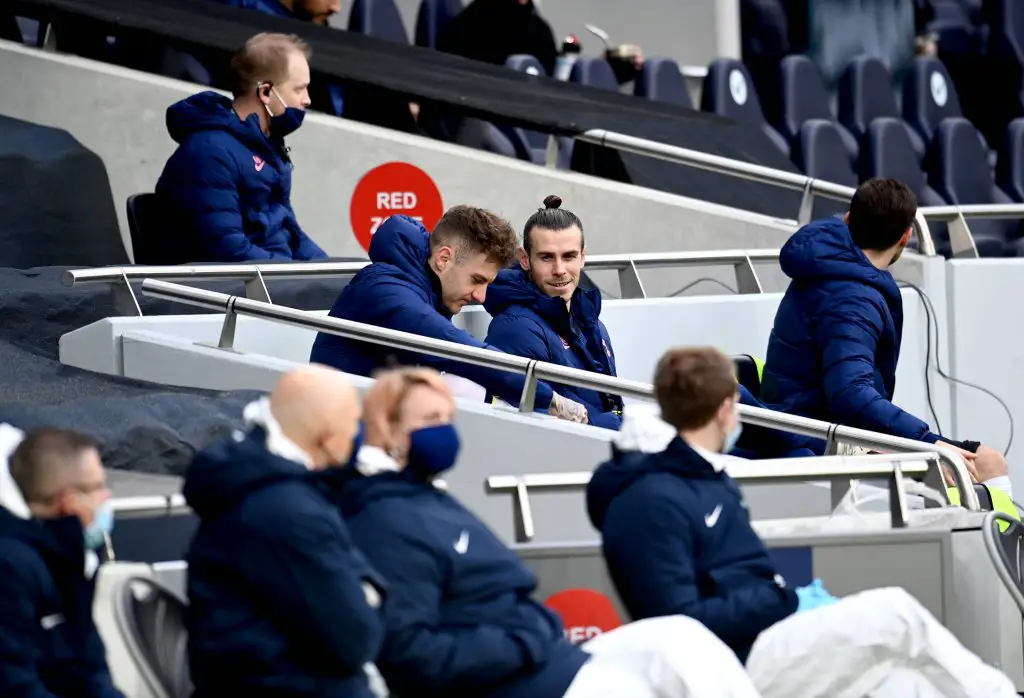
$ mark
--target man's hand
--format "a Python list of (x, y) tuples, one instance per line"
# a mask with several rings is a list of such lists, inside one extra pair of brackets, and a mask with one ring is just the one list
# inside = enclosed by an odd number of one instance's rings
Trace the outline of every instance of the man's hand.
[(556, 393), (553, 396), (549, 406), (549, 414), (563, 420), (584, 424), (589, 423), (589, 416), (586, 408), (581, 404), (563, 397)]
[(976, 452), (974, 462), (978, 482), (985, 482), (994, 478), (1008, 475), (1008, 467), (1002, 454), (998, 451), (986, 445), (981, 445)]
[[(963, 458), (972, 482), (976, 483), (979, 482), (979, 474), (975, 462), (977, 457), (975, 453), (970, 452), (943, 441), (938, 441), (935, 445), (944, 449), (955, 452)], [(953, 474), (947, 466), (943, 466), (942, 470), (945, 482), (947, 486), (956, 486), (957, 482)]]

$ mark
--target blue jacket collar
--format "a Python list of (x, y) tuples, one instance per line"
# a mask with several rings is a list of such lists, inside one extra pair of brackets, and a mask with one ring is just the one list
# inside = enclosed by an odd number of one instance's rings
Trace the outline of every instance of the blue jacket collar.
[(527, 272), (518, 267), (514, 267), (500, 271), (498, 277), (488, 290), (484, 305), (488, 313), (495, 317), (511, 307), (517, 306), (531, 310), (538, 315), (559, 334), (563, 336), (571, 336), (571, 321), (588, 330), (597, 326), (601, 310), (601, 295), (599, 289), (584, 290), (577, 288), (568, 307), (561, 298), (547, 296), (532, 280)]

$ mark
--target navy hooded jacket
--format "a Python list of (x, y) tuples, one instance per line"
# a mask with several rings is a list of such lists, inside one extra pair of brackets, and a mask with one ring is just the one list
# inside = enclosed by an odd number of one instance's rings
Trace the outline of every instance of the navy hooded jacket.
[(831, 218), (804, 225), (784, 246), (779, 257), (782, 270), (792, 279), (777, 312), (769, 343), (761, 390), (761, 399), (780, 411), (931, 443), (938, 439), (926, 423), (891, 403), (895, 388), (895, 375), (900, 349), (903, 320), (902, 295), (890, 272), (875, 268), (853, 241), (844, 220)]
[(699, 620), (745, 661), (758, 634), (797, 610), (797, 595), (777, 573), (765, 547), (753, 528), (738, 485), (723, 471), (718, 470), (677, 436), (662, 453), (615, 452), (614, 458), (596, 469), (587, 488), (588, 513), (593, 524), (602, 534), (604, 555), (614, 586), (634, 620), (680, 614)]
[(187, 616), (190, 667), (197, 698), (225, 696), (277, 697), (362, 698), (373, 696), (362, 665), (374, 661), (383, 638), (382, 611), (369, 600), (375, 595), (368, 588), (383, 594), (384, 584), (355, 547), (337, 510), (329, 500), (319, 479), (301, 464), (272, 454), (264, 447), (265, 431), (257, 426), (242, 441), (226, 440), (199, 454), (186, 474), (183, 494), (201, 522), (187, 557), (189, 606)]
[[(500, 350), (477, 340), (474, 336), (451, 323), (452, 313), (441, 303), (439, 279), (429, 267), (429, 233), (421, 224), (406, 216), (392, 216), (384, 222), (373, 236), (369, 252), (371, 264), (358, 272), (340, 294), (330, 312), (330, 316), (484, 349)], [(310, 361), (331, 366), (346, 373), (366, 376), (395, 362), (406, 365), (421, 364), (474, 381), (506, 402), (518, 405), (525, 381), (523, 375), (425, 355), (399, 351), (384, 346), (350, 340), (334, 335), (319, 333), (312, 348)], [(545, 383), (537, 382), (536, 406), (547, 409), (552, 398), (552, 389)]]
[(326, 258), (325, 252), (301, 230), (290, 202), (292, 166), (282, 142), (272, 142), (263, 132), (255, 113), (244, 121), (238, 118), (230, 99), (214, 92), (202, 92), (168, 107), (166, 118), (169, 134), (180, 145), (167, 163), (155, 189), (167, 217), (160, 238), (147, 241), (163, 263), (214, 262), (235, 262), (269, 260), (313, 260)]
[[(584, 290), (577, 288), (569, 307), (562, 299), (545, 295), (521, 268), (502, 270), (488, 290), (484, 304), (487, 311), (493, 318), (489, 326), (486, 342), (507, 353), (573, 368), (616, 376), (615, 360), (610, 337), (599, 317), (601, 309), (601, 294), (599, 289)], [(552, 388), (561, 395), (587, 406), (590, 424), (617, 430), (621, 422), (622, 400), (619, 396), (585, 389), (553, 384)]]
[(389, 583), (386, 639), (377, 664), (392, 690), (399, 695), (426, 698), (533, 698), (562, 696), (589, 655), (566, 640), (560, 618), (531, 598), (537, 580), (518, 558), (480, 520), (453, 498), (407, 469), (401, 473), (389, 472), (366, 477), (355, 473), (336, 488), (337, 500), (356, 542)]
[(6, 698), (124, 698), (112, 682), (102, 642), (93, 621), (94, 580), (85, 577), (85, 549), (82, 525), (77, 518), (69, 517), (52, 520), (22, 519), (0, 507), (0, 694)]

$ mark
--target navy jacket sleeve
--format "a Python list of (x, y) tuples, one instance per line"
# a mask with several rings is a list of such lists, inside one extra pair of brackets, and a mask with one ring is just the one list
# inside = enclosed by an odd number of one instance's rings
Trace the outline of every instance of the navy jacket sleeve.
[(937, 438), (926, 423), (895, 405), (877, 390), (874, 379), (874, 359), (883, 321), (880, 311), (869, 298), (855, 296), (835, 299), (819, 318), (815, 330), (815, 341), (822, 359), (824, 390), (831, 417), (838, 422), (865, 429), (916, 440), (934, 442)]
[[(177, 173), (175, 186), (168, 187), (165, 192), (184, 220), (188, 221), (209, 258), (224, 262), (255, 260), (284, 259), (288, 258), (252, 244), (244, 233), (241, 203), (238, 190), (238, 166), (223, 149), (213, 148), (201, 154), (190, 153), (186, 164), (193, 169), (188, 173)], [(179, 170), (186, 166), (178, 161), (177, 166)], [(188, 186), (181, 185), (184, 181), (194, 182)], [(195, 146), (206, 148), (208, 144), (203, 143)]]
[[(471, 334), (457, 327), (427, 304), (415, 298), (402, 285), (383, 283), (378, 284), (378, 311), (384, 318), (382, 325), (389, 328), (478, 348), (501, 351), (497, 348), (479, 341)], [(423, 354), (419, 359), (422, 363), (443, 372), (455, 374), (480, 384), (490, 393), (513, 405), (518, 406), (526, 378), (518, 373), (490, 369), (462, 362), (439, 358)], [(536, 403), (538, 407), (547, 409), (551, 401), (553, 392), (550, 386), (542, 382), (537, 382)], [(387, 284), (393, 286), (393, 290), (386, 289)]]
[[(295, 234), (299, 244), (294, 246), (294, 259), (305, 261), (322, 260), (328, 257), (324, 250), (297, 225), (296, 226)], [(292, 209), (292, 215), (295, 215)], [(290, 211), (292, 206), (289, 206)]]
[(6, 698), (59, 698), (48, 691), (36, 671), (32, 644), (39, 628), (37, 615), (29, 597), (33, 592), (32, 574), (38, 574), (38, 564), (22, 555), (10, 554), (11, 550), (4, 550), (4, 555), (0, 559), (0, 694)]
[(488, 326), (487, 343), (509, 354), (550, 362), (551, 358), (543, 331), (534, 321), (526, 319), (519, 319), (506, 313), (494, 318)]
[(351, 570), (363, 567), (357, 563), (358, 550), (354, 547), (328, 543), (338, 537), (336, 525), (341, 519), (332, 520), (321, 511), (292, 508), (287, 516), (268, 514), (258, 539), (249, 541), (246, 547), (254, 552), (242, 558), (250, 565), (244, 576), (255, 589), (257, 597), (264, 599), (268, 610), (278, 618), (282, 628), (300, 635), (308, 646), (319, 647), (324, 654), (354, 673), (376, 658), (382, 640), (384, 627), (380, 608), (371, 604), (366, 585), (380, 589), (378, 580), (358, 578)]
[(377, 662), (385, 676), (400, 675), (405, 685), (421, 687), (424, 693), (448, 692), (455, 694), (471, 689), (490, 686), (529, 667), (530, 661), (525, 643), (518, 639), (514, 631), (491, 625), (480, 625), (473, 627), (442, 627), (440, 617), (440, 607), (447, 570), (447, 560), (434, 549), (420, 526), (409, 526), (409, 516), (394, 517), (387, 507), (366, 508), (351, 524), (357, 540), (372, 564), (389, 582), (386, 641)]
[(628, 580), (629, 604), (637, 617), (654, 617), (681, 614), (698, 620), (727, 644), (745, 641), (791, 614), (796, 608), (795, 592), (765, 584), (730, 590), (726, 595), (702, 599), (692, 561), (694, 557), (692, 522), (687, 510), (700, 511), (667, 495), (626, 491), (618, 497), (627, 499), (609, 513), (602, 528), (605, 557), (614, 578)]

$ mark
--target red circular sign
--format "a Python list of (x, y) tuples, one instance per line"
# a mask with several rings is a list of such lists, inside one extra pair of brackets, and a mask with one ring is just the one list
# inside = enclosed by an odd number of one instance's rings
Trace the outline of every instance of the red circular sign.
[(597, 591), (586, 589), (569, 589), (557, 593), (548, 598), (545, 604), (562, 618), (566, 636), (573, 644), (580, 644), (599, 634), (610, 631), (622, 625), (621, 619), (610, 599)]
[(434, 228), (443, 213), (442, 198), (437, 186), (426, 172), (408, 163), (392, 162), (378, 166), (366, 173), (355, 187), (350, 204), (350, 223), (356, 238), (364, 250), (368, 251), (372, 236), (384, 220), (393, 215), (407, 215), (423, 223), (428, 231)]

